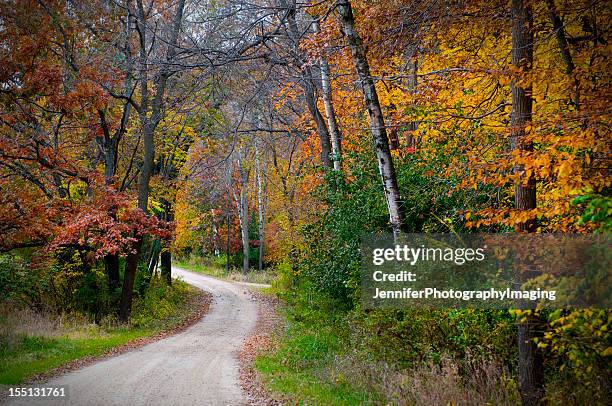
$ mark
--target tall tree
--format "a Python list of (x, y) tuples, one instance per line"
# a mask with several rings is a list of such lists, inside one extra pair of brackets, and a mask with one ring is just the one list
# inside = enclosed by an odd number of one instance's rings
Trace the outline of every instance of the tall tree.
[(340, 22), (350, 48), (354, 65), (357, 72), (370, 118), (371, 129), (379, 170), (382, 180), (389, 215), (389, 219), (394, 235), (399, 236), (404, 220), (402, 205), (395, 169), (390, 150), (384, 119), (375, 85), (371, 75), (365, 47), (355, 27), (355, 21), (351, 4), (349, 0), (337, 0), (337, 6), (340, 18)]
[[(341, 161), (342, 157), (341, 135), (336, 116), (335, 109), (333, 103), (330, 68), (325, 50), (322, 50), (322, 53), (319, 59), (319, 65), (321, 76), (321, 82), (322, 96), (329, 129), (332, 152), (332, 158), (334, 170), (341, 171), (342, 169)], [(317, 17), (313, 22), (314, 33), (319, 32), (319, 22)]]
[(316, 89), (312, 68), (305, 61), (300, 48), (300, 40), (304, 34), (300, 30), (296, 19), (297, 9), (295, 0), (280, 0), (280, 5), (287, 10), (286, 18), (288, 27), (288, 36), (291, 42), (293, 50), (294, 58), (301, 72), (301, 82), (307, 107), (316, 125), (317, 133), (319, 137), (321, 150), (321, 161), (324, 167), (328, 169), (333, 169), (333, 164), (331, 157), (331, 146), (330, 133), (326, 124), (325, 120), (318, 107)]
[(266, 216), (266, 210), (268, 194), (268, 182), (267, 178), (268, 174), (268, 162), (263, 155), (262, 149), (259, 145), (259, 140), (256, 140), (256, 151), (257, 189), (258, 211), (258, 230), (259, 246), (258, 267), (259, 271), (263, 270), (265, 250), (265, 238)]
[(243, 145), (240, 148), (237, 154), (238, 174), (239, 178), (238, 182), (239, 194), (234, 196), (239, 217), (243, 252), (243, 273), (248, 273), (250, 267), (249, 258), (250, 247), (249, 240), (249, 202), (248, 191), (250, 172), (249, 168), (247, 166), (247, 147)]
[[(136, 20), (139, 36), (139, 61), (138, 78), (140, 93), (140, 102), (131, 101), (137, 113), (140, 120), (143, 143), (143, 163), (140, 171), (138, 183), (138, 206), (143, 212), (147, 213), (151, 177), (155, 154), (155, 130), (163, 118), (164, 108), (164, 97), (168, 80), (174, 72), (172, 68), (177, 49), (185, 5), (185, 0), (179, 0), (176, 4), (168, 38), (165, 57), (161, 67), (154, 78), (154, 91), (149, 80), (150, 69), (154, 65), (150, 60), (150, 48), (155, 38), (148, 39), (148, 34), (155, 31), (149, 25), (149, 13), (152, 13), (152, 7), (145, 8), (143, 0), (136, 0)], [(143, 236), (139, 236), (126, 260), (119, 315), (120, 320), (125, 321), (129, 318), (131, 311), (134, 282), (143, 241)]]
[[(544, 375), (543, 370), (543, 356), (535, 341), (537, 337), (541, 336), (542, 325), (537, 314), (531, 309), (518, 325), (519, 369), (519, 385), (523, 406), (531, 406), (540, 404), (543, 394)], [(512, 0), (512, 64), (524, 74), (528, 74), (533, 64), (533, 49), (534, 41), (532, 8), (529, 0)], [(525, 153), (533, 151), (533, 142), (529, 140), (526, 128), (532, 120), (532, 86), (523, 82), (516, 82), (511, 85), (512, 97), (511, 132), (511, 144), (513, 149)], [(515, 209), (523, 211), (528, 211), (536, 208), (536, 181), (533, 174), (527, 174), (523, 165), (515, 165), (514, 172), (519, 175), (514, 188)], [(519, 232), (536, 232), (536, 219), (532, 217), (528, 220), (518, 225)]]

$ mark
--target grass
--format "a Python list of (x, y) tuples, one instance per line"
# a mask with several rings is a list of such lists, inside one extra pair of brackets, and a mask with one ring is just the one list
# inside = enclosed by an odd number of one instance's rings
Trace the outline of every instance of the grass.
[(159, 286), (151, 288), (151, 294), (135, 304), (132, 323), (126, 326), (109, 323), (104, 326), (88, 323), (80, 319), (65, 318), (61, 319), (35, 313), (25, 309), (17, 311), (12, 310), (3, 317), (0, 333), (0, 384), (20, 384), (38, 374), (46, 372), (72, 361), (88, 356), (97, 356), (103, 354), (112, 348), (140, 338), (153, 336), (184, 321), (192, 312), (191, 305), (196, 297), (202, 293), (182, 282), (175, 282), (172, 288)]
[(255, 367), (265, 378), (268, 389), (291, 399), (291, 403), (302, 404), (335, 405), (360, 405), (373, 403), (371, 395), (365, 391), (352, 385), (340, 373), (332, 377), (328, 376), (330, 366), (333, 362), (333, 354), (337, 349), (325, 348), (326, 337), (321, 334), (312, 334), (304, 333), (282, 342), (281, 348), (270, 354), (259, 356), (255, 362)]
[(274, 393), (280, 394), (289, 404), (312, 405), (364, 405), (378, 403), (374, 394), (354, 383), (350, 376), (351, 371), (337, 368), (337, 359), (350, 350), (346, 349), (342, 323), (330, 319), (329, 315), (315, 309), (294, 313), (296, 308), (286, 309), (287, 327), (271, 351), (256, 357), (254, 368), (262, 375), (266, 389)]
[(265, 284), (271, 284), (274, 279), (274, 275), (269, 271), (263, 271), (261, 272), (252, 270), (245, 274), (240, 270), (232, 267), (228, 273), (226, 268), (218, 265), (205, 258), (193, 257), (174, 262), (178, 267), (195, 272), (211, 276), (222, 279), (239, 282), (243, 282)]
[(519, 401), (515, 383), (501, 366), (493, 360), (467, 363), (469, 367), (465, 375), (461, 375), (459, 365), (454, 359), (444, 357), (436, 364), (423, 362), (409, 367), (403, 367), (381, 360), (358, 343), (359, 337), (351, 325), (352, 319), (314, 290), (305, 290), (297, 294), (289, 292), (284, 295), (288, 305), (283, 309), (287, 323), (286, 328), (277, 338), (271, 349), (256, 358), (254, 366), (261, 376), (266, 389), (281, 396), (288, 404), (311, 405), (351, 405), (408, 404), (418, 406), (437, 404), (481, 404), (514, 405)]

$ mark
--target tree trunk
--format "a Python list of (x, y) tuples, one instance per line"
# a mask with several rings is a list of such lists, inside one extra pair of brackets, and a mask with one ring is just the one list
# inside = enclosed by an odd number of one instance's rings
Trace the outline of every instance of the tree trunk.
[[(138, 207), (146, 213), (148, 212), (148, 201), (150, 186), (150, 180), (154, 162), (155, 152), (154, 134), (157, 127), (162, 118), (163, 110), (163, 100), (168, 79), (171, 74), (170, 68), (176, 52), (185, 4), (185, 0), (179, 0), (177, 4), (166, 55), (166, 61), (155, 82), (155, 94), (151, 101), (149, 90), (149, 69), (147, 33), (147, 18), (142, 0), (137, 0), (137, 23), (140, 41), (139, 60), (140, 101), (139, 116), (142, 129), (142, 136), (144, 144), (143, 162), (139, 176), (138, 185)], [(128, 321), (131, 311), (134, 281), (138, 266), (139, 255), (143, 242), (143, 236), (138, 236), (134, 246), (135, 254), (128, 255), (125, 268), (119, 319), (123, 321)]]
[(240, 217), (241, 225), (241, 232), (243, 252), (243, 272), (246, 274), (249, 270), (249, 254), (250, 250), (249, 241), (249, 224), (248, 197), (248, 193), (246, 189), (247, 185), (243, 185), (241, 191), (240, 195), (241, 205), (241, 213)]
[(263, 271), (263, 266), (265, 250), (264, 246), (265, 238), (265, 226), (267, 191), (267, 163), (264, 163), (262, 169), (262, 165), (260, 153), (261, 152), (258, 148), (257, 155), (257, 177), (258, 199), (258, 230), (259, 246), (258, 267), (259, 271)]
[[(163, 242), (161, 250), (161, 257), (160, 261), (161, 271), (161, 275), (168, 285), (171, 285), (172, 281), (172, 270), (171, 266), (172, 262), (171, 245), (171, 241), (172, 240), (168, 239)], [(168, 222), (172, 222), (174, 220), (173, 203), (163, 198), (161, 200), (163, 205), (164, 211), (164, 220)]]
[[(408, 89), (413, 96), (416, 91), (416, 87), (418, 83), (418, 62), (415, 55), (409, 55), (409, 60), (407, 65), (410, 74), (408, 79), (407, 84)], [(408, 134), (406, 140), (407, 147), (416, 147), (416, 142), (415, 135), (418, 128), (418, 121), (413, 121), (408, 124)], [(416, 107), (414, 101), (412, 104), (413, 108)]]
[[(341, 144), (341, 134), (337, 122), (335, 111), (333, 104), (331, 84), (329, 65), (324, 50), (319, 62), (321, 74), (321, 81), (323, 101), (328, 124), (331, 142), (333, 167), (336, 171), (342, 171), (341, 160), (342, 151)], [(319, 24), (316, 19), (313, 24), (316, 33), (319, 31)]]
[(325, 121), (318, 108), (316, 95), (314, 89), (314, 85), (312, 82), (312, 70), (308, 67), (304, 69), (304, 91), (308, 109), (315, 122), (317, 128), (317, 132), (319, 136), (321, 151), (321, 162), (326, 169), (333, 169), (333, 164), (330, 156), (331, 154), (331, 149), (330, 136)]
[(213, 252), (215, 256), (219, 256), (220, 254), (220, 236), (219, 231), (218, 220), (215, 214), (215, 209), (211, 209), (211, 214), (212, 234), (212, 238)]
[(172, 281), (171, 264), (172, 263), (171, 256), (171, 251), (167, 248), (162, 250), (160, 263), (161, 267), (161, 275), (168, 285), (171, 285)]
[(354, 26), (354, 18), (350, 2), (346, 0), (338, 0), (337, 4), (342, 28), (350, 47), (354, 64), (359, 77), (370, 119), (374, 145), (388, 209), (390, 222), (395, 238), (399, 236), (404, 221), (401, 200), (394, 165), (390, 151), (384, 120), (375, 86), (370, 73), (366, 52), (360, 37)]
[(159, 238), (156, 238), (153, 242), (151, 249), (151, 253), (148, 266), (148, 278), (151, 279), (154, 275), (158, 262), (161, 249), (161, 242)]
[(543, 404), (542, 400), (544, 393), (543, 386), (544, 380), (543, 367), (543, 355), (541, 350), (537, 348), (534, 338), (542, 336), (542, 322), (539, 316), (535, 314), (530, 314), (518, 323), (518, 329), (519, 363), (518, 362), (519, 376), (519, 389), (521, 397), (521, 402), (523, 406), (534, 406)]
[(107, 254), (104, 258), (105, 267), (105, 271), (107, 275), (108, 281), (108, 286), (110, 291), (113, 292), (120, 287), (120, 283), (119, 256), (115, 254)]
[(135, 277), (142, 246), (142, 239), (138, 239), (135, 243), (133, 249), (135, 250), (127, 256), (121, 297), (119, 313), (119, 320), (122, 322), (127, 322), (131, 314), (132, 301)]
[[(575, 67), (572, 56), (570, 52), (569, 45), (565, 33), (563, 23), (557, 12), (554, 0), (546, 0), (547, 5), (557, 40), (558, 45), (564, 62), (566, 67), (566, 73), (572, 77)], [(574, 75), (574, 96), (572, 101), (576, 108), (576, 110), (580, 110), (580, 83), (578, 78)]]
[(230, 220), (232, 220), (228, 212), (227, 217), (227, 231), (226, 252), (226, 271), (229, 275), (230, 269), (230, 264), (231, 246), (230, 241), (231, 243), (230, 237), (230, 233), (231, 229), (230, 228), (231, 224)]
[(244, 162), (246, 158), (246, 154), (244, 151), (240, 151), (239, 174), (240, 172), (240, 195), (237, 202), (241, 232), (243, 252), (243, 273), (248, 273), (249, 269), (249, 253), (250, 249), (249, 244), (249, 231), (248, 188), (249, 174)]
[[(543, 357), (534, 340), (542, 334), (542, 323), (538, 315), (532, 312), (526, 319), (518, 322), (519, 372), (519, 388), (523, 406), (540, 405), (543, 397)], [(512, 0), (512, 64), (524, 72), (528, 72), (532, 68), (533, 58), (533, 19), (531, 6), (529, 0)], [(532, 121), (532, 86), (522, 87), (512, 83), (512, 94), (511, 141), (513, 150), (528, 151), (533, 151), (533, 143), (524, 139), (526, 125)], [(521, 165), (515, 165), (514, 170), (520, 176), (519, 180), (515, 185), (515, 209), (520, 210), (531, 210), (536, 208), (536, 181), (533, 175), (525, 180), (525, 168)], [(536, 232), (536, 222), (534, 218), (518, 225), (518, 231), (527, 232)]]

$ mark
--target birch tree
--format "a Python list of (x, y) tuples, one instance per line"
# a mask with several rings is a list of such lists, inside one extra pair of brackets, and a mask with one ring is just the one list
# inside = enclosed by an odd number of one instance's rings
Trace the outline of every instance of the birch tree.
[(395, 169), (390, 150), (384, 119), (374, 82), (371, 76), (366, 51), (361, 38), (355, 28), (355, 22), (350, 1), (346, 0), (337, 0), (337, 7), (341, 25), (351, 51), (353, 62), (358, 75), (366, 106), (369, 114), (371, 129), (379, 170), (383, 185), (389, 216), (389, 220), (395, 237), (399, 236), (404, 220), (401, 199)]
[[(341, 171), (342, 169), (341, 159), (342, 159), (341, 135), (337, 120), (332, 97), (331, 78), (329, 64), (324, 49), (319, 60), (319, 65), (321, 76), (322, 97), (328, 125), (332, 150), (332, 155), (333, 167), (335, 171)], [(315, 32), (319, 32), (319, 23), (317, 18), (313, 22), (313, 27)]]

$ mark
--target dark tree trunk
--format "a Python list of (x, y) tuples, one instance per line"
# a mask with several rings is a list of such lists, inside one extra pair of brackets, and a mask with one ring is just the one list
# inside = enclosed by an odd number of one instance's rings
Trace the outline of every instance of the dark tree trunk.
[(342, 28), (350, 47), (354, 64), (359, 77), (363, 92), (366, 106), (370, 115), (371, 128), (378, 164), (388, 208), (390, 223), (396, 238), (400, 234), (404, 219), (401, 200), (394, 165), (390, 151), (384, 119), (374, 82), (371, 76), (365, 48), (359, 35), (354, 26), (354, 18), (350, 1), (344, 0), (338, 0), (337, 4)]
[[(161, 257), (160, 261), (161, 269), (161, 275), (166, 281), (169, 286), (172, 282), (172, 277), (171, 266), (172, 262), (171, 247), (171, 240), (167, 239), (162, 242), (161, 249)], [(171, 223), (174, 219), (173, 203), (163, 198), (161, 200), (164, 210), (164, 220)]]
[(172, 282), (171, 265), (171, 251), (168, 249), (162, 250), (161, 255), (161, 274), (162, 278), (166, 281), (169, 286)]
[(312, 73), (310, 68), (304, 68), (304, 88), (306, 101), (309, 111), (315, 122), (317, 129), (317, 133), (319, 136), (321, 151), (321, 162), (326, 169), (333, 169), (333, 163), (331, 159), (331, 144), (329, 132), (325, 123), (325, 120), (317, 106), (317, 100), (312, 81)]
[[(527, 317), (518, 323), (519, 371), (519, 388), (523, 406), (541, 405), (543, 395), (543, 356), (534, 340), (542, 335), (542, 322), (537, 314), (531, 312)], [(529, 0), (512, 0), (512, 64), (524, 72), (531, 70), (533, 62), (533, 42), (534, 42), (532, 9)], [(533, 151), (533, 143), (525, 140), (525, 126), (532, 121), (532, 86), (524, 87), (512, 84), (512, 93), (511, 141), (513, 150), (528, 151)], [(515, 209), (520, 210), (531, 210), (536, 208), (536, 181), (533, 175), (525, 179), (525, 168), (521, 165), (516, 165), (513, 170), (519, 174), (519, 180), (515, 185)], [(531, 219), (517, 226), (517, 231), (528, 232), (536, 232), (536, 219)]]
[[(177, 4), (166, 55), (166, 62), (155, 80), (155, 92), (152, 98), (149, 92), (149, 64), (147, 49), (149, 45), (147, 39), (148, 23), (144, 5), (142, 0), (137, 0), (137, 16), (136, 20), (139, 31), (140, 47), (139, 53), (140, 65), (139, 69), (140, 95), (140, 107), (138, 111), (142, 128), (143, 150), (143, 161), (138, 181), (138, 207), (148, 214), (148, 200), (150, 189), (150, 181), (153, 168), (155, 153), (155, 143), (154, 136), (157, 126), (162, 119), (164, 103), (164, 97), (168, 79), (171, 75), (171, 62), (175, 57), (185, 4), (185, 0), (179, 0)], [(128, 255), (126, 262), (120, 307), (119, 319), (124, 322), (129, 319), (131, 312), (134, 282), (138, 266), (139, 259), (143, 244), (143, 236), (137, 236), (137, 240), (134, 244), (134, 252)]]
[[(418, 82), (418, 62), (415, 55), (410, 55), (409, 58), (408, 67), (410, 71), (409, 76), (407, 83), (407, 87), (412, 94), (416, 93), (416, 89)], [(407, 147), (415, 147), (417, 142), (416, 138), (415, 138), (418, 127), (418, 121), (413, 121), (408, 123), (407, 130), (407, 134), (406, 141)], [(416, 107), (416, 105), (413, 101), (413, 107)]]
[(543, 323), (538, 315), (534, 314), (530, 314), (518, 323), (519, 371), (519, 389), (523, 406), (534, 406), (543, 404), (542, 400), (544, 393), (543, 385), (544, 381), (543, 361), (544, 361), (542, 352), (534, 341), (534, 338), (542, 336)]
[(105, 271), (107, 275), (108, 281), (108, 286), (110, 291), (113, 292), (120, 287), (120, 281), (119, 256), (115, 254), (107, 254), (104, 258), (105, 267)]
[[(558, 15), (554, 0), (546, 0), (547, 5), (557, 40), (558, 45), (566, 68), (566, 73), (571, 76), (575, 70), (575, 66), (573, 60), (565, 33), (563, 23), (559, 15)], [(572, 101), (576, 108), (576, 110), (580, 110), (580, 83), (578, 77), (574, 76), (573, 78), (575, 87)]]
[(134, 283), (139, 261), (140, 253), (142, 246), (142, 239), (138, 239), (134, 247), (134, 251), (127, 256), (126, 261), (123, 286), (122, 287), (122, 293), (119, 314), (119, 320), (122, 322), (127, 322), (131, 314), (132, 301), (133, 295)]

